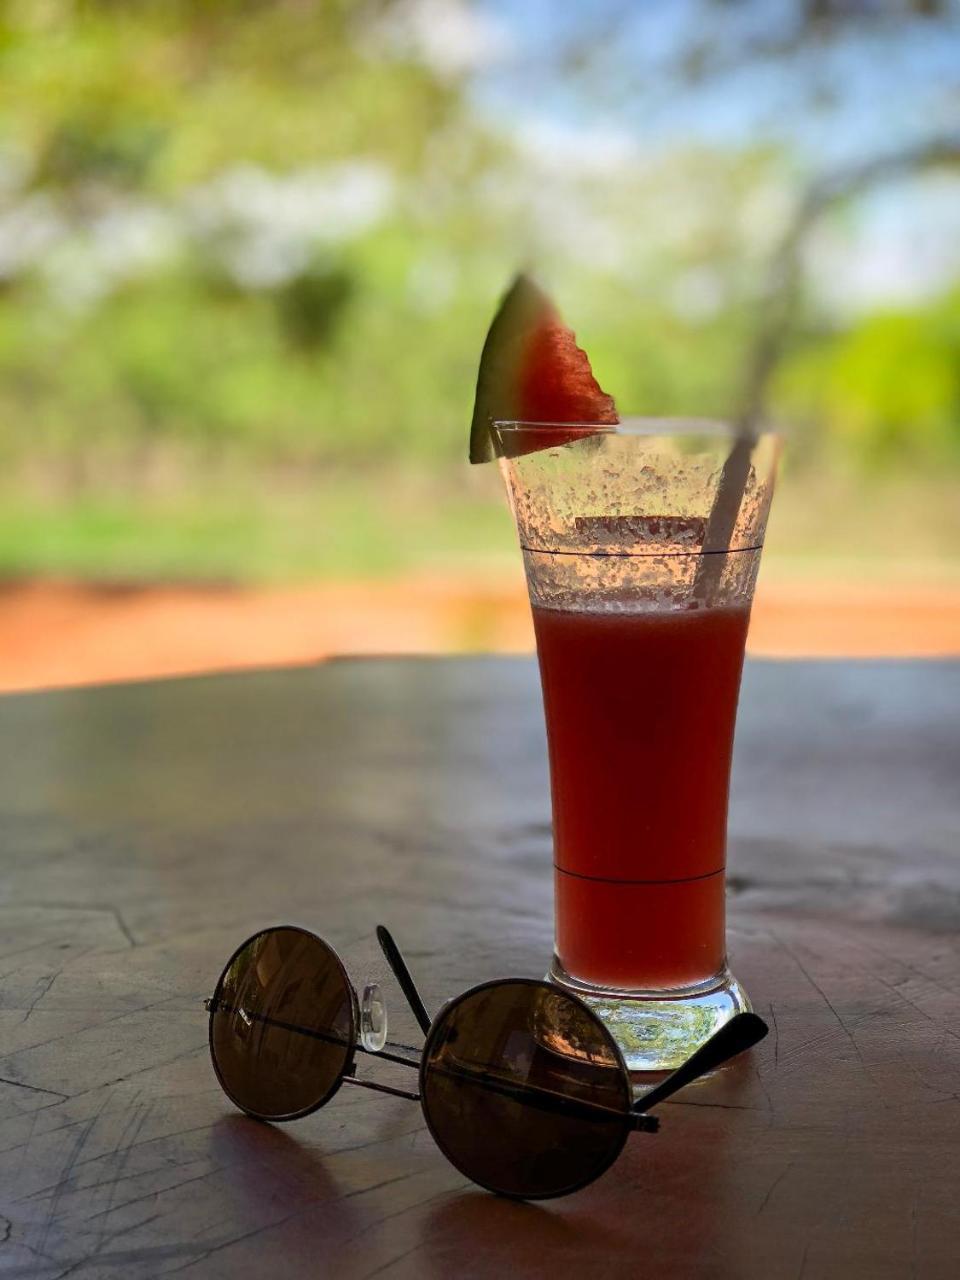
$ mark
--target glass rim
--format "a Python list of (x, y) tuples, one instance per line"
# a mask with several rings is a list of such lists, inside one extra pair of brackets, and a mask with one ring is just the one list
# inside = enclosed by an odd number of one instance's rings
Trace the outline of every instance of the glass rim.
[[(704, 417), (630, 415), (615, 423), (540, 421), (513, 419), (498, 419), (493, 421), (492, 428), (499, 433), (539, 432), (555, 432), (559, 430), (586, 435), (595, 434), (660, 437), (673, 436), (710, 436), (726, 439), (736, 439), (740, 433), (734, 422), (721, 419)], [(770, 427), (763, 426), (750, 434), (755, 444), (764, 439), (779, 439), (781, 433)]]

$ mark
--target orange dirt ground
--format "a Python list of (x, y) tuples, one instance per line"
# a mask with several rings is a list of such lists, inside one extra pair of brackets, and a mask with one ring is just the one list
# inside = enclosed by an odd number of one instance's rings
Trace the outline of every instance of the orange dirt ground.
[[(340, 654), (428, 653), (481, 651), (512, 652), (533, 650), (533, 635), (522, 581), (501, 578), (478, 582), (421, 577), (389, 582), (328, 583), (293, 588), (104, 588), (48, 582), (0, 587), (0, 691), (161, 677), (271, 665), (309, 663)], [(772, 583), (761, 583), (751, 625), (748, 651), (764, 656), (960, 656), (960, 586)]]

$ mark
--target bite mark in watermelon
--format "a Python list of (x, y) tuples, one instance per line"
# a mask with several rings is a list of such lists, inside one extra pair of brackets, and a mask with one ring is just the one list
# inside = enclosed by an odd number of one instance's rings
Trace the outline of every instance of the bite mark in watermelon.
[[(601, 389), (593, 375), (587, 355), (577, 345), (573, 331), (563, 324), (552, 300), (527, 275), (518, 275), (503, 299), (488, 332), (481, 357), (470, 442), (470, 462), (486, 462), (496, 457), (490, 426), (498, 420), (537, 423), (616, 424), (619, 419), (613, 399)], [(512, 451), (515, 455), (567, 443), (583, 437), (583, 433), (558, 430), (534, 433), (517, 440)]]

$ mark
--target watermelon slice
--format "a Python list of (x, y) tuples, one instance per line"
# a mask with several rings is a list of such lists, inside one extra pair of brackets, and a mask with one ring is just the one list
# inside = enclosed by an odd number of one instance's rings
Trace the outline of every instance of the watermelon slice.
[[(516, 421), (536, 423), (589, 423), (616, 424), (619, 420), (614, 401), (598, 385), (586, 354), (577, 346), (573, 331), (564, 325), (553, 302), (526, 274), (517, 275), (502, 301), (485, 340), (480, 363), (470, 441), (470, 463), (492, 461), (495, 451), (490, 428), (494, 421)], [(547, 433), (538, 432), (517, 443), (513, 453), (518, 454), (570, 442), (584, 434), (559, 430)]]

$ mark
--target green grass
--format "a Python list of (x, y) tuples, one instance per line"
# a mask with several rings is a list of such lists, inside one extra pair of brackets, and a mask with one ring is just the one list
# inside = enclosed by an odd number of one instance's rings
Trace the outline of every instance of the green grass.
[(367, 482), (351, 477), (318, 484), (314, 490), (242, 486), (146, 497), (113, 493), (57, 500), (15, 492), (0, 495), (0, 577), (59, 577), (103, 581), (218, 581), (241, 582), (293, 581), (313, 578), (393, 575), (414, 570), (458, 572), (467, 564), (481, 564), (515, 555), (515, 534), (502, 496), (488, 496), (460, 486), (447, 491), (438, 482), (425, 486), (419, 478), (373, 476)]
[[(310, 579), (391, 576), (414, 572), (436, 572), (456, 576), (517, 565), (516, 539), (496, 470), (459, 465), (447, 471), (386, 471), (268, 475), (247, 468), (217, 477), (184, 469), (139, 493), (112, 480), (85, 494), (21, 484), (0, 492), (0, 578), (54, 577), (106, 582), (292, 582)], [(957, 579), (960, 575), (960, 509), (952, 479), (893, 474), (873, 476), (794, 472), (788, 467), (776, 497), (767, 540), (766, 574), (797, 577)]]
[(766, 538), (765, 569), (766, 576), (831, 578), (839, 580), (960, 581), (960, 511), (955, 473), (912, 472), (891, 466), (882, 471), (846, 470), (839, 468), (811, 470), (791, 469), (788, 451), (785, 470), (775, 497)]

